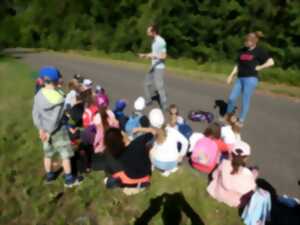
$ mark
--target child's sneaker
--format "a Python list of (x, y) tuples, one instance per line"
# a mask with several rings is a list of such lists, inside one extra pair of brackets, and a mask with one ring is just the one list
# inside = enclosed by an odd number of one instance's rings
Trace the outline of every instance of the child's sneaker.
[(161, 175), (165, 177), (167, 177), (171, 174), (170, 170), (168, 170), (161, 173)]
[(176, 172), (178, 169), (178, 167), (176, 167), (170, 170), (164, 171), (161, 175), (165, 177), (167, 177), (171, 174)]
[(57, 176), (55, 172), (48, 172), (45, 177), (45, 183), (48, 184), (49, 184), (56, 180)]
[(171, 171), (170, 169), (170, 173), (175, 173), (178, 169), (178, 167), (173, 168)]
[(129, 188), (127, 187), (123, 189), (123, 193), (128, 196), (134, 195), (139, 193), (145, 190), (145, 188)]
[(64, 186), (67, 188), (70, 188), (80, 185), (84, 178), (81, 176), (76, 177), (72, 175), (65, 175), (65, 182)]

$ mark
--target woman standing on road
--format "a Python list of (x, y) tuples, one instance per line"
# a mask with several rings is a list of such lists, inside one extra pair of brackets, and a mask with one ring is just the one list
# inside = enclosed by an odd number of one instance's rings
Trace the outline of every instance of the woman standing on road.
[(249, 110), (251, 97), (258, 83), (258, 72), (266, 68), (272, 67), (274, 64), (274, 60), (270, 57), (266, 51), (257, 45), (261, 37), (263, 37), (262, 32), (253, 32), (246, 35), (244, 44), (245, 46), (240, 50), (236, 65), (231, 73), (226, 80), (229, 85), (232, 81), (235, 75), (237, 75), (237, 78), (233, 87), (231, 93), (229, 97), (226, 117), (224, 119), (228, 121), (234, 112), (237, 100), (242, 92), (242, 105), (239, 117), (236, 123), (239, 127), (243, 127), (244, 122), (247, 114)]

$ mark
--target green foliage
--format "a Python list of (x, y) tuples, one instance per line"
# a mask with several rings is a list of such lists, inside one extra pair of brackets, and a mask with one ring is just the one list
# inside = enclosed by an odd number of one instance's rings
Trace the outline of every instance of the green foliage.
[(243, 45), (243, 36), (249, 31), (262, 30), (265, 34), (265, 39), (261, 44), (267, 48), (275, 59), (277, 65), (285, 69), (291, 68), (300, 69), (299, 57), (300, 39), (300, 1), (274, 0), (190, 0), (118, 0), (114, 1), (104, 0), (54, 0), (50, 1), (34, 0), (4, 0), (0, 10), (0, 46), (10, 46), (41, 47), (55, 49), (95, 49), (110, 53), (131, 51), (135, 53), (149, 51), (150, 41), (146, 36), (146, 27), (152, 23), (157, 23), (168, 44), (168, 54), (174, 58), (190, 58), (201, 64), (209, 62), (226, 61), (234, 61), (237, 51)]

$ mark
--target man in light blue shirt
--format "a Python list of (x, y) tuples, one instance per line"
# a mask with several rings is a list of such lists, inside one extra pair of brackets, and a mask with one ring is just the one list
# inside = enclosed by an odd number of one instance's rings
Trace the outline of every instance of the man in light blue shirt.
[(153, 39), (152, 44), (152, 52), (147, 54), (139, 54), (140, 58), (151, 59), (151, 67), (148, 74), (146, 75), (144, 85), (145, 97), (148, 105), (151, 105), (153, 97), (158, 94), (159, 98), (160, 105), (163, 110), (167, 109), (167, 101), (166, 92), (164, 86), (165, 59), (167, 58), (167, 52), (166, 43), (164, 39), (159, 35), (157, 27), (151, 24), (147, 29), (147, 35)]

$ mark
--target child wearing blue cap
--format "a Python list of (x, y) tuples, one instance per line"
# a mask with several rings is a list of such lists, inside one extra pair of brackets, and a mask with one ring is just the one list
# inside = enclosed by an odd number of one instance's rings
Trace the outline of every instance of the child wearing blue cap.
[(39, 129), (39, 136), (43, 144), (44, 156), (44, 166), (46, 173), (46, 182), (50, 183), (56, 179), (57, 175), (52, 169), (52, 159), (55, 153), (59, 153), (61, 158), (65, 176), (65, 187), (72, 187), (79, 184), (80, 182), (77, 178), (72, 175), (70, 159), (74, 154), (73, 150), (71, 147), (70, 141), (66, 127), (62, 123), (62, 119), (64, 112), (64, 97), (57, 89), (57, 84), (60, 78), (59, 71), (53, 67), (43, 67), (40, 71), (40, 76), (43, 80), (43, 87), (39, 89), (34, 98), (33, 110), (32, 113), (34, 125)]

